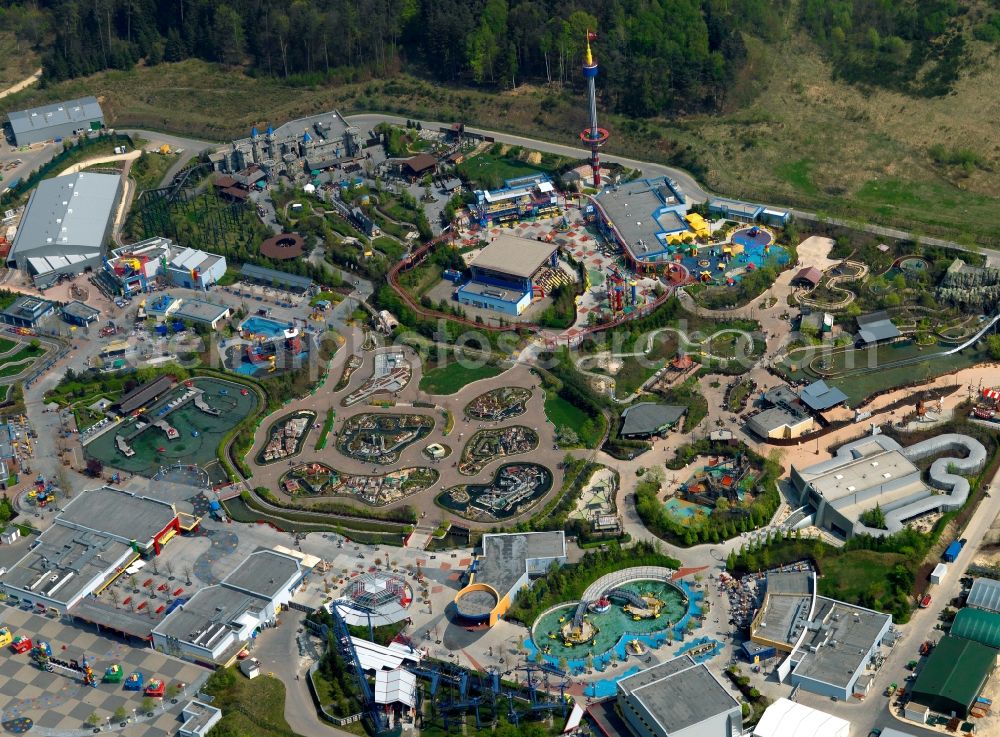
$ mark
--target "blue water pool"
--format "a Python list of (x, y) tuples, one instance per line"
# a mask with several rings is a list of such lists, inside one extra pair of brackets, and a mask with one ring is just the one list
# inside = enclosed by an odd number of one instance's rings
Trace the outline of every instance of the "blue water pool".
[(268, 338), (276, 338), (284, 335), (284, 331), (288, 328), (287, 324), (278, 322), (270, 319), (256, 316), (248, 317), (241, 325), (240, 328), (256, 335), (262, 335)]

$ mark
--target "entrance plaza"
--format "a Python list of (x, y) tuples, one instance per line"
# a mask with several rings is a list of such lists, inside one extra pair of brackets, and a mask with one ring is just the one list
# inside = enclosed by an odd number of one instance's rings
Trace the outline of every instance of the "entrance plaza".
[(84, 686), (82, 681), (60, 672), (50, 672), (40, 669), (27, 654), (4, 653), (0, 660), (0, 725), (27, 719), (33, 723), (32, 733), (50, 734), (90, 732), (86, 721), (93, 712), (101, 718), (100, 725), (105, 727), (116, 710), (123, 709), (129, 722), (140, 722), (121, 730), (121, 734), (148, 737), (173, 737), (181, 723), (181, 708), (195, 694), (210, 674), (208, 670), (147, 648), (133, 647), (113, 637), (105, 636), (92, 627), (80, 627), (0, 604), (0, 625), (9, 627), (12, 633), (49, 643), (55, 657), (65, 660), (87, 658), (99, 680), (109, 666), (119, 664), (126, 675), (133, 672), (142, 673), (146, 681), (156, 677), (169, 686), (181, 686), (175, 705), (170, 698), (157, 699), (152, 718), (140, 713), (143, 691), (125, 691), (120, 684), (100, 683), (95, 687)]

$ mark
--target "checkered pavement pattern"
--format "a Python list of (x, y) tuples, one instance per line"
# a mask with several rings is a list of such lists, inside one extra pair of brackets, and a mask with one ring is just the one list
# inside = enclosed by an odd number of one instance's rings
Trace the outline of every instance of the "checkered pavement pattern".
[[(143, 693), (123, 691), (121, 684), (98, 684), (96, 688), (87, 687), (67, 675), (39, 670), (28, 654), (16, 654), (8, 648), (0, 656), (0, 724), (24, 716), (34, 721), (33, 733), (42, 733), (53, 736), (86, 728), (86, 719), (95, 711), (102, 719), (102, 725), (121, 706), (131, 718), (133, 710), (141, 707)], [(146, 648), (133, 647), (80, 626), (74, 626), (15, 608), (0, 606), (0, 623), (9, 627), (12, 634), (30, 637), (35, 642), (42, 640), (50, 644), (55, 658), (78, 659), (85, 653), (98, 679), (111, 663), (120, 663), (125, 673), (139, 671), (148, 679), (155, 677), (170, 683), (188, 683), (187, 695), (192, 695), (209, 674), (205, 669)], [(174, 735), (180, 724), (180, 711), (187, 698), (180, 696), (166, 711), (155, 710), (155, 718), (127, 726), (120, 734), (148, 737), (166, 737)]]

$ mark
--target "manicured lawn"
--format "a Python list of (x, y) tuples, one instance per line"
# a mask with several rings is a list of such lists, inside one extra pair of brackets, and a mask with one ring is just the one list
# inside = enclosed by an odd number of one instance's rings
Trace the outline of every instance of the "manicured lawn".
[(0, 337), (0, 354), (5, 353), (13, 349), (17, 345), (16, 341), (9, 340), (9, 339)]
[(465, 367), (457, 362), (450, 362), (445, 366), (432, 369), (422, 376), (419, 387), (421, 391), (425, 391), (432, 394), (443, 395), (454, 394), (472, 382), (497, 376), (502, 373), (505, 369), (496, 365), (488, 364), (472, 367)]
[(315, 450), (319, 451), (325, 448), (327, 442), (327, 438), (333, 427), (335, 418), (335, 412), (332, 408), (327, 410), (326, 418), (317, 439), (315, 446)]
[(0, 377), (4, 377), (16, 375), (22, 372), (31, 364), (27, 361), (40, 355), (44, 352), (43, 348), (34, 349), (30, 346), (26, 346), (21, 350), (14, 354), (4, 359), (0, 365)]
[(543, 168), (503, 156), (497, 156), (490, 153), (482, 153), (458, 165), (459, 174), (472, 181), (487, 186), (493, 187), (501, 185), (504, 180), (512, 178), (530, 175), (543, 171)]
[(584, 446), (592, 449), (603, 436), (605, 420), (602, 414), (592, 418), (578, 407), (555, 394), (550, 392), (547, 396), (544, 406), (546, 416), (554, 425), (557, 429), (568, 428), (575, 432)]

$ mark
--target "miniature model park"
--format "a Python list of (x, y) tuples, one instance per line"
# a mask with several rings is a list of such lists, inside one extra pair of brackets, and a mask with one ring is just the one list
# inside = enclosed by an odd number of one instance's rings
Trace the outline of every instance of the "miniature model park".
[[(868, 23), (864, 44), (851, 24), (871, 9), (803, 13), (838, 39), (836, 53), (817, 48), (808, 65), (819, 77), (758, 85), (771, 53), (788, 50), (769, 8), (695, 7), (682, 24), (706, 45), (697, 55), (677, 35), (673, 57), (642, 43), (605, 8), (495, 6), (448, 32), (416, 2), (374, 54), (368, 44), (383, 28), (307, 1), (244, 24), (242, 3), (197, 11), (212, 40), (138, 7), (108, 9), (107, 24), (75, 11), (52, 24), (51, 8), (7, 4), (11, 59), (0, 64), (8, 123), (0, 157), (4, 219), (0, 323), (0, 728), (8, 733), (311, 737), (331, 729), (369, 735), (574, 735), (814, 737), (1000, 734), (998, 651), (1000, 647), (1000, 311), (1000, 255), (993, 231), (995, 153), (977, 153), (960, 114), (973, 66), (944, 68), (967, 47), (988, 67), (1000, 27), (987, 9), (916, 8), (935, 22), (902, 29), (896, 4)], [(175, 117), (191, 102), (164, 95), (161, 76), (198, 98), (193, 49), (211, 49), (213, 96), (227, 120), (203, 105), (196, 123)], [(829, 102), (834, 97), (886, 140), (844, 135), (842, 110), (824, 117), (823, 152), (795, 138)], [(911, 104), (910, 118), (962, 144), (892, 142), (882, 125)], [(871, 114), (853, 84), (886, 85), (899, 100)], [(414, 110), (454, 124), (328, 109), (320, 97), (356, 109)], [(352, 38), (334, 68), (326, 64), (330, 18)], [(556, 36), (551, 49), (520, 27), (530, 15)], [(480, 129), (486, 100), (512, 134)], [(665, 37), (655, 3), (643, 19), (651, 38)], [(876, 163), (849, 173), (856, 141)], [(114, 89), (99, 84), (110, 48), (116, 61)], [(924, 107), (948, 90), (948, 120)], [(905, 184), (925, 169), (935, 174), (923, 190)], [(141, 107), (127, 85), (145, 78)], [(674, 70), (650, 87), (647, 69)], [(94, 95), (56, 101), (62, 89)]]

